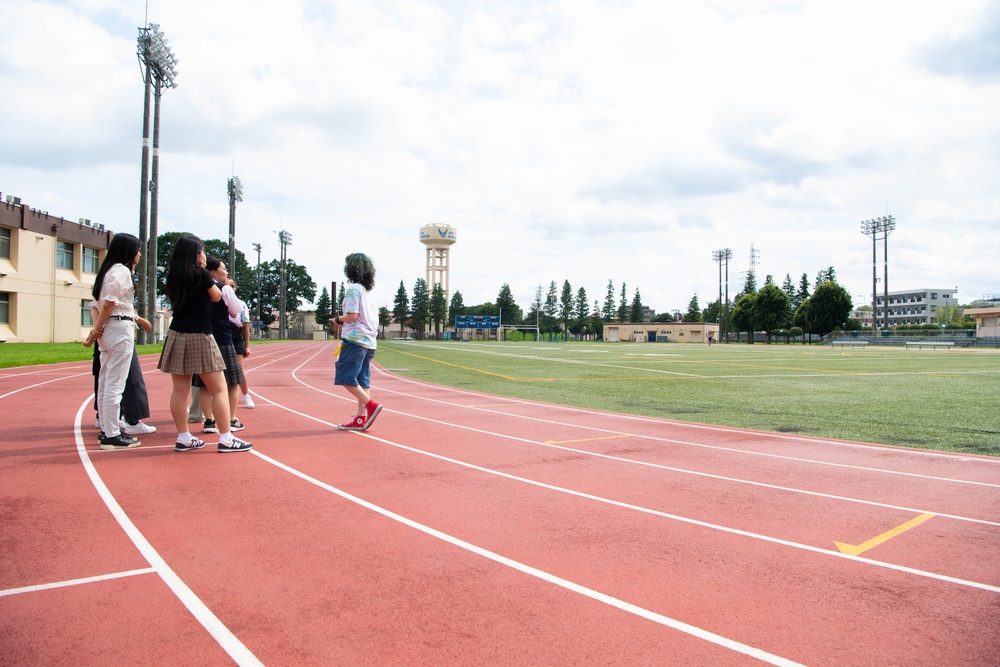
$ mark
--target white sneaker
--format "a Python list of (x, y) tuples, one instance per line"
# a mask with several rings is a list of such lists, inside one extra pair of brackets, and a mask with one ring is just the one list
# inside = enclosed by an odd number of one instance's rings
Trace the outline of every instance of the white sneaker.
[(239, 404), (243, 407), (247, 409), (252, 409), (256, 407), (250, 395), (248, 394), (242, 394), (241, 403)]
[(95, 425), (93, 426), (97, 429), (101, 429), (102, 427), (99, 416), (95, 420)]
[(127, 434), (131, 435), (150, 434), (156, 432), (156, 427), (146, 424), (140, 421), (133, 425), (126, 423), (124, 430)]

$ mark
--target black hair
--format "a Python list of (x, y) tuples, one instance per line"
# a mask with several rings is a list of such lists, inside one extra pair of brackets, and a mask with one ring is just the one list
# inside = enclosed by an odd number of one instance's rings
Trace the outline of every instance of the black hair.
[(99, 301), (104, 279), (108, 271), (116, 264), (123, 264), (132, 272), (134, 268), (133, 261), (140, 248), (140, 240), (131, 234), (121, 233), (113, 236), (106, 255), (97, 274), (92, 292), (93, 298)]
[(174, 310), (182, 309), (189, 294), (201, 282), (200, 273), (203, 269), (197, 265), (197, 257), (204, 249), (204, 244), (197, 236), (187, 235), (177, 239), (167, 267), (165, 293)]
[(216, 257), (211, 255), (207, 255), (206, 260), (206, 269), (210, 272), (217, 270), (222, 264), (222, 260)]
[(349, 281), (360, 284), (367, 290), (373, 289), (375, 282), (375, 268), (371, 259), (366, 255), (362, 253), (354, 253), (347, 256), (345, 260), (344, 272)]

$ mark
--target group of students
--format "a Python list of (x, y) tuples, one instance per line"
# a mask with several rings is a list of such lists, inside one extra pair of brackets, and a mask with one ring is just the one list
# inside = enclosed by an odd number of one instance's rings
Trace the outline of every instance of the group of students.
[[(206, 256), (203, 242), (193, 235), (179, 237), (167, 266), (165, 295), (172, 305), (173, 316), (157, 368), (171, 375), (170, 411), (178, 434), (174, 449), (179, 453), (204, 448), (205, 442), (190, 433), (189, 422), (203, 420), (203, 433), (219, 433), (218, 452), (251, 451), (252, 443), (232, 435), (246, 428), (235, 415), (239, 404), (253, 409), (242, 364), (249, 355), (249, 314), (244, 303), (237, 298), (225, 264), (217, 258)], [(139, 240), (131, 234), (116, 234), (95, 279), (91, 308), (93, 327), (83, 345), (97, 344), (94, 351), (95, 397), (100, 448), (106, 450), (130, 449), (140, 445), (137, 435), (152, 433), (157, 429), (140, 421), (149, 417), (149, 405), (134, 343), (134, 326), (150, 331), (151, 323), (134, 312), (135, 285), (132, 274), (141, 257)], [(375, 272), (371, 259), (360, 252), (347, 256), (344, 271), (348, 279), (343, 306), (344, 313), (333, 321), (343, 327), (341, 347), (336, 364), (335, 384), (344, 386), (357, 401), (357, 412), (351, 420), (337, 427), (341, 430), (367, 431), (383, 407), (370, 397), (370, 366), (376, 347), (378, 315), (371, 298)], [(189, 407), (193, 385), (195, 396)]]

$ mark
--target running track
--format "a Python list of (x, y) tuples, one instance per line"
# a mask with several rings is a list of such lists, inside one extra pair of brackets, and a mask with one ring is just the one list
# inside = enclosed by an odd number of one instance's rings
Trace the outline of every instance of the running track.
[(211, 444), (199, 452), (176, 453), (167, 403), (170, 378), (155, 370), (156, 357), (142, 357), (157, 431), (133, 451), (105, 452), (97, 449), (89, 362), (0, 370), (0, 665), (266, 664), (271, 665), (998, 665), (1000, 652), (1000, 460), (691, 424), (535, 403), (432, 386), (376, 369), (373, 394), (386, 408), (368, 433), (337, 432), (354, 402), (333, 385), (333, 344), (309, 342), (256, 346), (247, 366), (258, 409), (239, 411), (254, 452), (219, 455)]

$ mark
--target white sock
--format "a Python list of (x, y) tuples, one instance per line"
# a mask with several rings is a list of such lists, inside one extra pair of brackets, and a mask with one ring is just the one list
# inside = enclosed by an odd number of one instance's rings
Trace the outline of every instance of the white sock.
[(177, 441), (185, 445), (190, 444), (192, 440), (192, 435), (188, 432), (178, 434)]
[(232, 443), (233, 437), (231, 432), (228, 433), (220, 434), (219, 438), (220, 442), (227, 445)]

